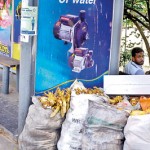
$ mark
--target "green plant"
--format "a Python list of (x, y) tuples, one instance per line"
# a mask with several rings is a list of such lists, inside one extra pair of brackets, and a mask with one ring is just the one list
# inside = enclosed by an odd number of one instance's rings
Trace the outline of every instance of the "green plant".
[(125, 50), (127, 51), (121, 51), (120, 56), (120, 64), (119, 65), (124, 67), (127, 62), (131, 60), (131, 54), (130, 50)]

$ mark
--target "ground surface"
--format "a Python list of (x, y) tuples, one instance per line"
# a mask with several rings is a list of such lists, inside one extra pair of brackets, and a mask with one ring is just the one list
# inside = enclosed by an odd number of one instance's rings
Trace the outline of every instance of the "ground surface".
[(12, 73), (10, 73), (10, 84), (9, 91), (10, 93), (6, 95), (1, 93), (2, 81), (2, 69), (0, 69), (0, 150), (17, 150), (17, 140), (16, 135), (17, 137), (18, 119), (18, 106), (19, 102), (18, 99), (19, 95), (17, 91), (16, 90), (16, 75)]

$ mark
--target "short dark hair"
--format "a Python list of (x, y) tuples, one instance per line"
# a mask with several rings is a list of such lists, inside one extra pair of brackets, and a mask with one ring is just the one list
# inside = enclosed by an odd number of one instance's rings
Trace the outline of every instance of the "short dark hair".
[(144, 50), (143, 49), (139, 47), (136, 47), (132, 49), (132, 57), (135, 57), (136, 53), (144, 52)]

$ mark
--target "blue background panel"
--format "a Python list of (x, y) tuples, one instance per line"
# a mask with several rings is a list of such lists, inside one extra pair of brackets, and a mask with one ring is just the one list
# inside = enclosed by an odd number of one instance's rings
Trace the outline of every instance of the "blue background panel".
[[(112, 18), (113, 10), (113, 0), (97, 0), (95, 4), (74, 4), (73, 0), (69, 0), (68, 3), (60, 3), (61, 0), (57, 0), (48, 2), (47, 0), (39, 0), (38, 25), (38, 39), (36, 59), (36, 81), (35, 92), (40, 93), (45, 91), (50, 90), (58, 86), (67, 87), (76, 79), (78, 79), (82, 81), (86, 87), (103, 86), (103, 75), (107, 73), (109, 65), (109, 61), (111, 41)], [(59, 20), (60, 16), (68, 14), (79, 16), (80, 10), (86, 10), (86, 16), (85, 18), (88, 25), (88, 33), (89, 37), (85, 42), (83, 47), (87, 47), (88, 49), (93, 50), (93, 54), (92, 58), (94, 61), (94, 66), (90, 67), (91, 68), (86, 68), (79, 73), (73, 72), (71, 67), (68, 64), (68, 58), (69, 52), (67, 51), (71, 48), (71, 43), (64, 44), (64, 41), (56, 39), (53, 34), (53, 30), (55, 23)]]

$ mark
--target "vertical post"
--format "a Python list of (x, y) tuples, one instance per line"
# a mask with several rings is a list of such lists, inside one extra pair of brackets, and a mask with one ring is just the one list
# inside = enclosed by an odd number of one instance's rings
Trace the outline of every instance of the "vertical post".
[(113, 17), (112, 35), (111, 44), (110, 58), (109, 71), (109, 75), (114, 75), (119, 73), (119, 65), (120, 57), (119, 59), (120, 55), (120, 44), (121, 40), (122, 24), (123, 18), (124, 4), (124, 0), (114, 0)]
[[(36, 36), (29, 36), (29, 40), (26, 44), (26, 42), (21, 42), (21, 54), (20, 67), (20, 71), (19, 88), (19, 107), (18, 124), (18, 133), (19, 135), (22, 131), (24, 127), (25, 122), (28, 111), (28, 109), (31, 103), (31, 96), (34, 95), (34, 88), (35, 68), (35, 64), (34, 59), (35, 61), (36, 43)], [(28, 0), (28, 6), (37, 6), (37, 0)]]
[(2, 93), (7, 94), (9, 93), (9, 74), (10, 68), (6, 66), (3, 66), (3, 70), (2, 81)]
[(16, 67), (16, 88), (19, 93), (19, 71), (20, 73), (19, 69), (20, 71), (20, 66), (18, 64)]

